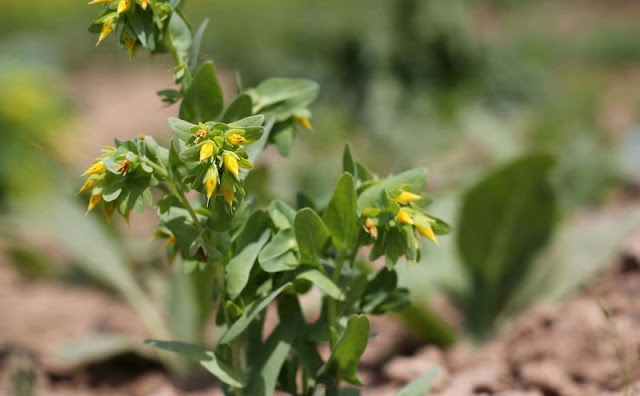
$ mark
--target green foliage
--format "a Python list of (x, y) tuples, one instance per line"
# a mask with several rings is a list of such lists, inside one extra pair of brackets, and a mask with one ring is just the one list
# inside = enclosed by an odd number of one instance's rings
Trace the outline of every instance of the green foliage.
[(467, 192), (464, 199), (458, 230), (458, 246), (464, 267), (471, 281), (471, 291), (457, 299), (464, 309), (468, 330), (479, 339), (484, 339), (493, 331), (497, 321), (501, 318), (514, 295), (518, 291), (531, 268), (535, 256), (549, 241), (556, 223), (557, 211), (556, 198), (549, 181), (549, 173), (554, 163), (553, 157), (543, 154), (532, 154), (519, 159), (492, 173)]
[[(173, 269), (169, 306), (169, 337), (180, 341), (152, 340), (148, 344), (195, 360), (226, 384), (226, 394), (272, 395), (276, 389), (295, 395), (306, 395), (324, 387), (329, 395), (338, 395), (342, 380), (355, 385), (362, 384), (355, 370), (369, 340), (369, 321), (366, 314), (381, 314), (406, 308), (409, 302), (408, 290), (397, 287), (396, 262), (402, 257), (415, 262), (422, 248), (418, 240), (422, 235), (437, 243), (436, 235), (448, 232), (448, 225), (426, 212), (431, 199), (421, 195), (426, 183), (426, 171), (419, 169), (382, 179), (354, 160), (347, 147), (344, 154), (345, 172), (340, 176), (326, 208), (311, 204), (297, 211), (282, 201), (274, 201), (261, 208), (245, 192), (245, 176), (254, 169), (252, 163), (267, 144), (274, 144), (284, 156), (291, 150), (297, 128), (311, 129), (309, 107), (320, 91), (316, 82), (300, 79), (271, 78), (238, 94), (229, 104), (224, 102), (213, 62), (195, 65), (203, 24), (194, 35), (179, 11), (180, 1), (150, 3), (121, 0), (107, 4), (104, 16), (95, 25), (115, 24), (136, 34), (136, 43), (154, 52), (169, 51), (175, 60), (175, 79), (179, 89), (160, 92), (163, 101), (180, 102), (179, 118), (169, 118), (169, 126), (176, 138), (165, 148), (149, 136), (116, 142), (115, 147), (107, 147), (86, 171), (88, 178), (81, 190), (90, 192), (88, 211), (101, 206), (109, 219), (116, 211), (128, 220), (130, 213), (155, 205), (159, 219), (156, 237), (165, 240), (168, 258), (179, 259), (181, 266)], [(322, 316), (314, 323), (306, 323), (298, 298), (312, 287), (319, 289), (322, 300)], [(212, 311), (220, 334), (214, 350), (185, 342), (201, 341)], [(268, 306), (277, 305), (280, 323), (266, 339), (261, 338)], [(386, 257), (387, 267), (378, 271), (360, 259), (359, 250), (369, 247), (372, 258)], [(332, 354), (325, 362), (316, 351), (319, 343), (328, 343)], [(304, 371), (303, 390), (298, 389), (297, 372)]]

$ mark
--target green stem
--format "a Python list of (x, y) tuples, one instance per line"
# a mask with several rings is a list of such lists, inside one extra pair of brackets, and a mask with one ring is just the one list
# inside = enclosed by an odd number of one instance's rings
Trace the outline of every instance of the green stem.
[[(334, 299), (330, 297), (327, 297), (328, 309), (328, 324), (330, 335), (331, 346), (333, 346), (337, 340), (334, 334), (335, 334), (333, 330), (336, 323), (338, 319), (338, 307), (339, 301)], [(340, 284), (339, 283), (340, 277), (344, 261), (344, 252), (340, 251), (336, 259), (335, 264), (335, 268), (333, 274), (333, 280), (336, 285)]]

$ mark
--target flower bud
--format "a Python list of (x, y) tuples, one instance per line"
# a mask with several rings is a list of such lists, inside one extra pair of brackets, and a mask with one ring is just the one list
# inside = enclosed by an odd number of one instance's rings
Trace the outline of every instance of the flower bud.
[(237, 157), (233, 153), (226, 151), (223, 155), (223, 159), (224, 165), (228, 172), (232, 173), (237, 179), (239, 172), (239, 166)]
[(237, 145), (246, 143), (247, 141), (245, 137), (235, 133), (231, 133), (233, 134), (228, 134), (227, 137), (228, 142), (232, 144), (233, 145)]
[(102, 194), (95, 194), (90, 196), (87, 212), (87, 213), (94, 209), (102, 200)]
[(305, 128), (311, 130), (313, 129), (311, 124), (309, 118), (305, 117), (294, 117), (294, 120), (299, 124)]
[(196, 142), (197, 142), (202, 139), (206, 137), (208, 133), (207, 130), (203, 129), (199, 129), (195, 134), (196, 138)]
[(212, 157), (214, 150), (214, 143), (210, 141), (208, 141), (203, 144), (200, 150), (200, 153), (199, 160), (202, 161), (211, 157)]
[(103, 161), (99, 161), (94, 163), (82, 174), (85, 175), (99, 175), (104, 174), (106, 170), (106, 166)]
[(131, 164), (132, 164), (131, 161), (124, 159), (126, 160), (121, 161), (116, 170), (116, 172), (121, 172), (123, 176), (125, 176)]
[(217, 167), (211, 166), (208, 171), (203, 181), (205, 191), (207, 198), (207, 206), (209, 203), (210, 199), (215, 192), (217, 188), (218, 182), (218, 172)]
[(149, 0), (141, 0), (141, 6), (143, 10), (146, 10), (147, 6), (148, 8)]
[(114, 23), (113, 18), (110, 18), (105, 21), (104, 21), (96, 46), (108, 36), (113, 32), (114, 27)]
[(413, 225), (414, 223), (413, 219), (410, 216), (408, 212), (403, 209), (400, 209), (396, 217), (398, 221), (404, 224)]
[(132, 2), (132, 0), (120, 0), (117, 6), (117, 13), (120, 14), (121, 14), (127, 11), (131, 8)]
[(422, 196), (406, 191), (402, 191), (396, 198), (395, 196), (395, 201), (402, 204), (406, 204), (422, 199)]
[(112, 220), (113, 214), (116, 208), (115, 204), (111, 203), (109, 203), (104, 206), (104, 213), (107, 224), (110, 224)]
[(85, 182), (79, 191), (79, 193), (87, 190), (91, 189), (97, 185), (97, 181), (96, 178), (89, 177)]
[(233, 206), (233, 201), (235, 192), (232, 179), (227, 175), (229, 174), (224, 174), (222, 178), (222, 184), (221, 182), (222, 192), (223, 196), (230, 208)]
[(127, 52), (130, 59), (133, 57), (137, 48), (137, 43), (136, 39), (128, 34), (125, 34), (123, 40), (124, 46)]
[(421, 235), (426, 237), (436, 244), (439, 244), (437, 239), (434, 233), (432, 228), (428, 226), (427, 227), (417, 226), (416, 228), (417, 230)]
[(365, 223), (365, 227), (366, 227), (369, 234), (375, 239), (379, 238), (378, 237), (378, 230), (376, 226), (370, 218), (366, 218)]

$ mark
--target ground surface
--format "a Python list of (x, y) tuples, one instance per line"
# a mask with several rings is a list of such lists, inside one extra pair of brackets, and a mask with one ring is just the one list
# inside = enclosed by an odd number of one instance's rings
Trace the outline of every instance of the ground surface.
[[(436, 364), (441, 368), (433, 391), (433, 395), (520, 395), (541, 396), (638, 395), (640, 374), (640, 265), (631, 257), (623, 260), (578, 295), (559, 305), (537, 307), (522, 315), (485, 348), (476, 351), (464, 342), (445, 352), (431, 346), (418, 347), (406, 354), (408, 342), (400, 326), (392, 321), (374, 318), (373, 326), (383, 342), (373, 342), (363, 358), (361, 376), (369, 384), (364, 395), (390, 395), (401, 386)], [(0, 311), (4, 315), (0, 325), (0, 386), (6, 391), (10, 378), (21, 372), (35, 372), (39, 388), (52, 395), (219, 395), (214, 383), (197, 376), (188, 380), (172, 381), (157, 364), (147, 360), (125, 356), (79, 367), (62, 363), (59, 358), (60, 348), (71, 339), (100, 332), (125, 332), (142, 341), (146, 335), (131, 310), (111, 295), (87, 288), (74, 288), (46, 281), (27, 280), (14, 273), (6, 264), (0, 267)]]

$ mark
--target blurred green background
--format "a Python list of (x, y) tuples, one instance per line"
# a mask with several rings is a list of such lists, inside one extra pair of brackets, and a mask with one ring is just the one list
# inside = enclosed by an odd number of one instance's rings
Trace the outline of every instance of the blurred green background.
[[(273, 76), (317, 79), (323, 89), (312, 120), (316, 133), (298, 135), (290, 158), (282, 158), (270, 150), (250, 178), (251, 189), (294, 204), (298, 189), (326, 200), (339, 173), (342, 148), (346, 140), (355, 154), (381, 176), (419, 165), (430, 169), (429, 193), (437, 199), (432, 212), (454, 225), (454, 235), (442, 238), (440, 249), (427, 245), (422, 263), (401, 265), (401, 280), (412, 289), (419, 308), (428, 306), (435, 293), (463, 294), (470, 286), (457, 254), (455, 228), (464, 192), (495, 167), (532, 150), (546, 150), (557, 158), (550, 178), (560, 206), (556, 229), (549, 245), (537, 252), (529, 286), (520, 288), (522, 306), (536, 299), (563, 297), (612, 260), (625, 235), (639, 223), (640, 204), (632, 198), (640, 180), (640, 23), (640, 4), (627, 0), (483, 0), (387, 0), (383, 1), (301, 0), (187, 0), (186, 14), (197, 25), (206, 15), (211, 20), (203, 42), (203, 52), (218, 64), (227, 93), (234, 93), (237, 72), (246, 88)], [(148, 238), (154, 220), (133, 221), (131, 228), (118, 224), (115, 230), (104, 226), (99, 216), (80, 217), (84, 208), (73, 192), (83, 183), (78, 176), (99, 149), (115, 137), (126, 138), (146, 132), (169, 139), (166, 117), (177, 114), (177, 107), (165, 108), (154, 92), (172, 86), (169, 57), (140, 54), (131, 62), (113, 39), (98, 46), (85, 30), (100, 10), (79, 0), (4, 0), (0, 20), (0, 234), (14, 264), (25, 273), (68, 280), (76, 267), (83, 268), (93, 281), (116, 276), (103, 269), (117, 262), (140, 276), (163, 260)], [(52, 260), (22, 236), (37, 235), (62, 241), (60, 248), (68, 254)], [(87, 253), (87, 249), (104, 253), (100, 259)]]

